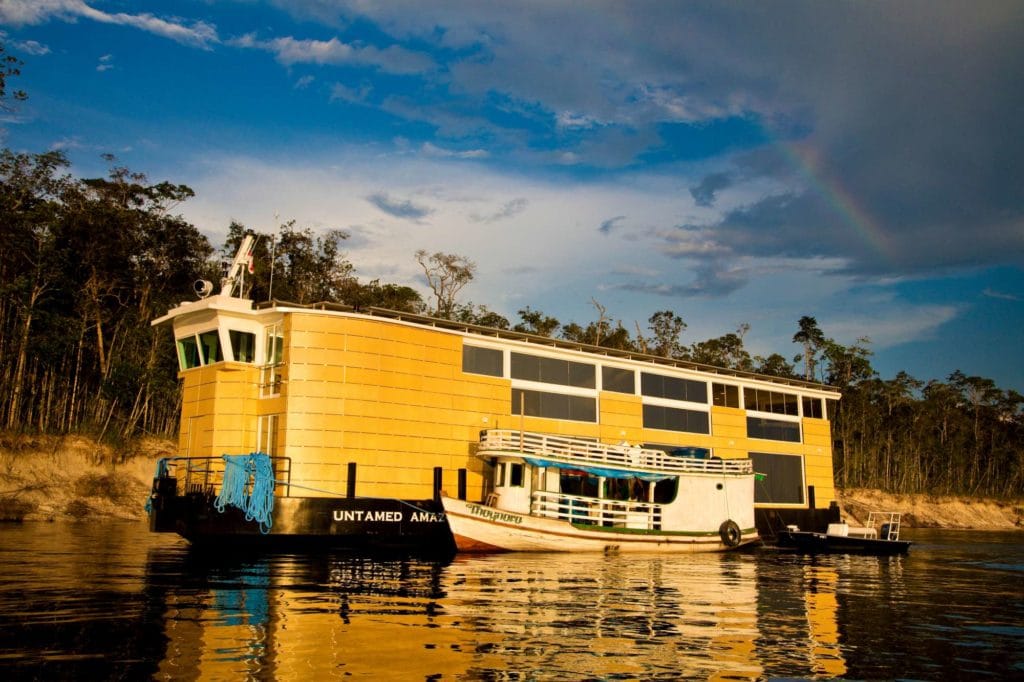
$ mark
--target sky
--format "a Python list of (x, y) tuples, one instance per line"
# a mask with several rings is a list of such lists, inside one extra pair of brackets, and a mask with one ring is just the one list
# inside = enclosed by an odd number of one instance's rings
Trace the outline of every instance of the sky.
[(106, 175), (105, 153), (152, 180), (189, 184), (197, 196), (176, 209), (220, 247), (232, 219), (266, 234), (287, 220), (317, 232), (340, 228), (350, 236), (343, 245), (360, 278), (411, 285), (430, 298), (415, 251), (454, 253), (473, 260), (478, 273), (459, 298), (505, 315), (514, 325), (526, 305), (566, 323), (596, 321), (598, 304), (631, 331), (647, 329), (651, 314), (669, 309), (686, 321), (685, 345), (750, 327), (743, 340), (751, 354), (794, 356), (802, 349), (791, 341), (802, 316), (814, 316), (825, 335), (846, 346), (869, 338), (873, 365), (884, 380), (903, 370), (919, 380), (944, 380), (956, 369), (1024, 394), (1024, 4), (1018, 1), (736, 2), (639, 1), (531, 2), (260, 0), (0, 0), (0, 42), (25, 65), (10, 85), (30, 96), (2, 116), (0, 143), (18, 152), (64, 151), (82, 178)]

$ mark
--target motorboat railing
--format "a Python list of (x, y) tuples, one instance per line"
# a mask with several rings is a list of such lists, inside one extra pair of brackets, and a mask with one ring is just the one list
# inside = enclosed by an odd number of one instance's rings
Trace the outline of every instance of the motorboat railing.
[[(194, 493), (207, 494), (214, 494), (222, 488), (226, 463), (224, 457), (171, 457), (164, 460), (164, 468), (160, 477), (176, 478), (178, 482), (178, 489), (184, 494)], [(280, 495), (286, 497), (290, 496), (291, 457), (270, 457), (273, 466), (274, 476)]]
[(901, 518), (901, 513), (895, 512), (869, 512), (866, 526), (876, 530), (878, 538), (884, 540), (899, 541)]
[(548, 491), (536, 491), (532, 494), (531, 505), (531, 515), (567, 521), (571, 523), (643, 530), (661, 529), (661, 505), (647, 502), (601, 499)]
[(635, 469), (671, 473), (708, 473), (740, 475), (753, 473), (752, 462), (748, 459), (699, 458), (674, 455), (662, 450), (626, 445), (611, 445), (585, 439), (503, 429), (494, 429), (481, 432), (477, 456), (488, 457), (512, 453), (523, 456), (572, 464), (606, 466), (631, 470)]

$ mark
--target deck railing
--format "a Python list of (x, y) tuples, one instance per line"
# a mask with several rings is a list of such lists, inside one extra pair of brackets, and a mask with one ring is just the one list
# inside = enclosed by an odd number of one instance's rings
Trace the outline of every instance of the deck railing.
[(624, 501), (592, 498), (547, 491), (534, 491), (531, 501), (531, 515), (567, 521), (573, 523), (646, 530), (661, 529), (661, 505), (636, 501)]
[[(179, 494), (197, 493), (214, 494), (221, 490), (226, 463), (223, 457), (170, 457), (165, 460), (165, 475), (177, 479)], [(278, 494), (285, 497), (290, 496), (291, 457), (271, 457)]]
[(613, 467), (632, 470), (646, 470), (670, 473), (710, 473), (739, 475), (753, 473), (752, 462), (748, 459), (724, 459), (712, 458), (704, 459), (674, 455), (661, 450), (641, 448), (637, 446), (605, 444), (585, 439), (564, 437), (537, 433), (495, 429), (482, 431), (477, 455), (486, 457), (512, 453), (533, 458), (551, 460), (571, 464)]

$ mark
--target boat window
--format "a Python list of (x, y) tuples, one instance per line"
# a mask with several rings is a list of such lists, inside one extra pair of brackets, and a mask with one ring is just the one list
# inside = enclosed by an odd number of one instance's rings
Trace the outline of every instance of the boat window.
[(657, 405), (644, 404), (643, 409), (643, 427), (647, 428), (706, 434), (710, 433), (709, 415), (705, 412), (675, 408)]
[(585, 473), (581, 471), (571, 470), (561, 470), (559, 481), (559, 491), (566, 494), (593, 497), (598, 497), (598, 489), (599, 481), (597, 477), (589, 476)]
[(552, 358), (522, 354), (512, 352), (511, 357), (511, 377), (515, 379), (593, 389), (596, 385), (596, 375), (595, 366), (587, 364)]
[(239, 362), (251, 363), (255, 361), (255, 334), (249, 332), (245, 332), (234, 330), (229, 330), (229, 337), (234, 361)]
[(747, 429), (748, 437), (789, 442), (801, 442), (799, 422), (787, 421), (747, 416)]
[(803, 417), (819, 419), (823, 418), (822, 400), (817, 398), (802, 397)]
[(219, 334), (217, 330), (212, 330), (199, 334), (199, 342), (203, 363), (205, 365), (223, 361), (223, 355), (219, 339)]
[(498, 377), (503, 377), (503, 354), (500, 350), (464, 345), (463, 350), (463, 361), (462, 368), (463, 372)]
[(647, 396), (707, 404), (707, 383), (703, 381), (697, 381), (662, 375), (641, 372), (641, 394)]
[(744, 388), (744, 406), (748, 410), (792, 416), (798, 416), (798, 397), (794, 394), (785, 393), (752, 388)]
[(281, 364), (283, 360), (283, 351), (284, 341), (283, 326), (280, 322), (276, 324), (266, 327), (266, 347), (265, 364)]
[(726, 384), (712, 383), (713, 404), (717, 406), (738, 408), (740, 407), (739, 394), (739, 387), (734, 385)]
[(273, 456), (276, 452), (276, 447), (278, 431), (278, 415), (266, 415), (258, 418), (257, 429), (257, 451)]
[(672, 477), (654, 483), (654, 489), (653, 502), (660, 504), (668, 504), (674, 502), (678, 493), (678, 477)]
[(495, 487), (505, 487), (505, 474), (506, 464), (503, 462), (499, 462), (495, 469)]
[(751, 452), (750, 456), (755, 472), (765, 475), (755, 482), (755, 503), (788, 504), (804, 504), (803, 456)]
[(509, 467), (509, 487), (524, 487), (524, 465), (521, 463), (511, 463)]
[(635, 394), (635, 371), (613, 367), (604, 366), (602, 369), (602, 390), (630, 394)]
[(189, 336), (177, 340), (177, 344), (179, 360), (179, 366), (181, 370), (191, 369), (201, 365), (198, 344), (194, 336)]
[(597, 402), (595, 398), (562, 394), (516, 389), (512, 389), (511, 405), (511, 414), (519, 415), (588, 422), (597, 422)]

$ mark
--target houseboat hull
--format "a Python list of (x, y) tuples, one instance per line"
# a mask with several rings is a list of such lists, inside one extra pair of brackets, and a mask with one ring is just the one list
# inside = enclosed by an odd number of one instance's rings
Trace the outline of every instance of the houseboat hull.
[(174, 486), (157, 478), (150, 502), (150, 531), (176, 533), (198, 547), (241, 547), (251, 549), (308, 549), (401, 552), (435, 555), (451, 555), (454, 551), (454, 543), (440, 504), (433, 499), (421, 500), (327, 497), (279, 497), (275, 499), (269, 528), (262, 529), (259, 523), (246, 517), (246, 512), (230, 505), (218, 510), (216, 494), (211, 490), (190, 492), (180, 495), (167, 491)]
[(725, 522), (720, 530), (705, 532), (672, 532), (588, 525), (509, 512), (444, 496), (442, 501), (458, 552), (512, 552), (687, 553), (718, 552), (732, 550), (757, 541), (759, 537), (755, 528), (730, 527)]

